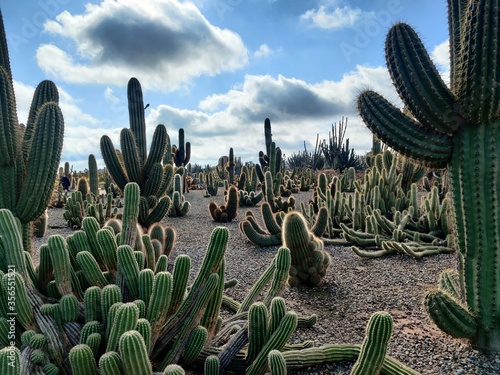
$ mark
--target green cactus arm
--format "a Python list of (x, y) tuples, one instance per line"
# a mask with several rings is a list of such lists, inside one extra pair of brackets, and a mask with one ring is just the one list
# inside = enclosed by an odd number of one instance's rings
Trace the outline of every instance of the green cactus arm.
[(276, 269), (276, 258), (271, 263), (261, 275), (254, 284), (244, 299), (241, 303), (236, 313), (237, 314), (247, 311), (255, 301), (258, 297), (265, 287), (273, 277), (275, 273)]
[(108, 351), (101, 356), (99, 360), (99, 368), (101, 375), (119, 375), (124, 374), (123, 362), (118, 352), (114, 351)]
[(462, 117), (455, 113), (457, 107), (455, 97), (443, 81), (416, 32), (408, 25), (404, 23), (398, 23), (390, 29), (386, 41), (386, 60), (391, 77), (400, 96), (411, 112), (424, 127), (437, 130), (446, 133), (452, 133), (460, 127), (464, 121)]
[(215, 355), (210, 355), (205, 359), (204, 366), (204, 374), (207, 375), (219, 375), (220, 373), (220, 365), (219, 358)]
[(59, 103), (59, 94), (56, 85), (52, 81), (44, 80), (38, 84), (33, 95), (33, 98), (31, 103), (25, 130), (24, 132), (22, 145), (24, 160), (26, 161), (30, 152), (32, 138), (34, 133), (36, 116), (41, 106), (48, 102), (54, 102)]
[(267, 364), (267, 356), (271, 350), (281, 350), (290, 337), (291, 337), (297, 326), (297, 315), (293, 312), (287, 312), (280, 323), (277, 329), (269, 339), (250, 366), (247, 368), (246, 375), (253, 375), (260, 374)]
[(109, 310), (110, 312), (111, 307), (117, 303), (122, 303), (122, 294), (118, 285), (114, 284), (110, 284), (102, 288), (101, 297), (101, 310), (102, 322), (106, 324), (108, 320)]
[(166, 367), (163, 373), (160, 374), (165, 375), (185, 375), (185, 373), (184, 369), (180, 366), (176, 364), (171, 364)]
[(76, 297), (72, 294), (68, 294), (61, 297), (58, 307), (63, 321), (66, 322), (77, 321), (79, 314), (79, 303)]
[(161, 328), (165, 323), (168, 318), (166, 313), (168, 310), (172, 295), (173, 280), (171, 274), (167, 272), (159, 272), (154, 277), (152, 291), (147, 310), (147, 318), (151, 325), (152, 331), (151, 348), (154, 346), (161, 332)]
[(364, 91), (358, 98), (358, 110), (365, 123), (374, 134), (386, 144), (402, 154), (425, 163), (429, 166), (438, 168), (445, 167), (450, 160), (452, 150), (451, 137), (444, 133), (423, 128), (421, 125), (404, 114), (380, 95), (372, 91)]
[(276, 246), (282, 244), (281, 233), (277, 234), (272, 234), (264, 233), (264, 234), (257, 232), (250, 222), (247, 219), (238, 223), (240, 231), (246, 236), (248, 240), (259, 246)]
[(125, 332), (136, 329), (138, 318), (139, 320), (139, 309), (135, 303), (131, 302), (122, 304), (117, 308), (116, 313), (113, 320), (111, 329), (109, 333), (106, 351), (110, 351), (117, 350), (119, 343), (120, 338)]
[(19, 273), (10, 271), (12, 272), (5, 273), (2, 278), (3, 285), (3, 289), (12, 297), (11, 293), (14, 291), (15, 295), (15, 301), (14, 305), (11, 298), (8, 299), (7, 305), (7, 309), (9, 316), (16, 316), (17, 321), (27, 330), (31, 329), (35, 330), (37, 329), (32, 305), (25, 285), (25, 281)]
[[(209, 301), (216, 289), (219, 282), (219, 275), (216, 273), (212, 273), (208, 278), (202, 287), (197, 288), (196, 293), (197, 294), (192, 301), (188, 314), (185, 314), (180, 324), (175, 327), (168, 330), (168, 334), (159, 347), (162, 347), (164, 342), (169, 342), (170, 338), (174, 338), (177, 332), (177, 336), (169, 351), (165, 355), (159, 368), (164, 368), (171, 363), (176, 363), (179, 359), (187, 344), (191, 333), (200, 323), (203, 314)], [(167, 322), (166, 327), (170, 327), (169, 322)]]
[(72, 268), (70, 261), (69, 253), (64, 238), (60, 235), (55, 234), (49, 237), (48, 242), (50, 256), (52, 261), (55, 281), (60, 294), (63, 295), (72, 293), (72, 278), (71, 274)]
[(88, 158), (89, 172), (89, 177), (90, 189), (91, 193), (95, 195), (96, 197), (99, 195), (98, 188), (99, 185), (98, 180), (98, 173), (97, 164), (95, 156), (96, 155), (90, 154)]
[(286, 375), (287, 371), (286, 362), (281, 352), (277, 350), (271, 350), (268, 355), (268, 364), (270, 371), (271, 375)]
[(274, 298), (279, 297), (283, 294), (287, 284), (287, 280), (289, 272), (291, 265), (291, 253), (289, 249), (285, 247), (279, 248), (276, 256), (273, 262), (275, 266), (273, 277), (271, 281), (271, 285), (267, 294), (264, 299), (264, 305), (269, 306)]
[(498, 86), (500, 51), (497, 41), (500, 27), (500, 17), (496, 14), (496, 10), (499, 5), (497, 1), (480, 0), (468, 3), (463, 7), (461, 17), (461, 39), (458, 48), (453, 51), (457, 60), (454, 65), (456, 65), (461, 74), (455, 74), (457, 96), (462, 107), (473, 123), (480, 124), (497, 119), (500, 107), (500, 91)]
[(461, 303), (444, 290), (434, 290), (426, 293), (424, 305), (428, 313), (436, 325), (445, 332), (455, 337), (464, 338), (470, 338), (477, 333), (476, 319), (467, 309), (463, 307)]
[(134, 299), (138, 297), (139, 294), (138, 279), (140, 268), (136, 260), (132, 247), (126, 245), (122, 245), (117, 248), (117, 263), (118, 275), (121, 275), (124, 279), (126, 288), (130, 294), (131, 298), (129, 299)]
[(99, 265), (95, 259), (89, 251), (82, 251), (78, 253), (76, 258), (77, 262), (81, 268), (84, 272), (83, 274), (88, 283), (92, 286), (95, 285), (101, 287), (108, 285), (109, 283), (104, 276), (100, 269)]
[(28, 276), (23, 247), (22, 237), (19, 223), (9, 209), (0, 209), (0, 248), (2, 256), (4, 259), (2, 266), (2, 270), (6, 273), (8, 265), (13, 265), (18, 273), (27, 281), (29, 276)]
[(246, 360), (248, 364), (251, 364), (256, 358), (258, 354), (262, 349), (266, 341), (267, 337), (266, 338), (268, 327), (268, 311), (265, 304), (261, 302), (254, 302), (248, 311), (248, 347), (246, 355)]
[[(286, 362), (287, 369), (291, 370), (298, 369), (314, 365), (348, 360), (352, 361), (358, 358), (360, 351), (360, 346), (351, 344), (327, 344), (327, 345), (299, 350), (284, 351), (282, 354)], [(386, 356), (382, 366), (382, 373), (388, 375), (419, 375), (419, 373), (402, 364), (391, 357)]]
[(124, 164), (127, 175), (129, 182), (136, 182), (143, 189), (142, 182), (143, 182), (142, 175), (142, 168), (139, 152), (133, 132), (127, 128), (122, 128), (120, 135), (120, 142)]
[(219, 281), (217, 287), (208, 303), (200, 323), (203, 326), (207, 329), (209, 337), (213, 338), (217, 332), (219, 324), (221, 306), (225, 283), (225, 261), (223, 260), (220, 266), (218, 271)]
[(172, 274), (173, 280), (173, 285), (171, 302), (167, 316), (171, 316), (178, 308), (182, 302), (184, 298), (188, 282), (191, 265), (191, 258), (184, 254), (182, 254), (176, 257)]
[[(0, 148), (0, 166), (5, 167), (11, 167), (15, 165), (18, 156), (17, 141), (16, 137), (19, 136), (19, 129), (14, 90), (12, 84), (12, 78), (9, 65), (8, 71), (3, 65), (0, 69), (0, 86), (1, 90), (0, 101), (0, 107), (2, 110), (2, 116), (3, 126), (1, 127)], [(2, 35), (3, 39), (5, 40), (5, 35)], [(8, 59), (8, 54), (5, 54), (6, 58)]]
[(149, 353), (151, 346), (152, 330), (151, 325), (148, 320), (144, 318), (139, 318), (137, 324), (136, 329), (142, 336), (144, 340), (148, 353)]
[(188, 365), (194, 362), (200, 353), (207, 342), (208, 338), (208, 332), (206, 328), (200, 325), (199, 324), (191, 333), (189, 339), (186, 345), (186, 348), (182, 356), (182, 364)]
[(95, 361), (93, 352), (89, 346), (85, 344), (79, 344), (71, 349), (69, 353), (69, 362), (71, 363), (72, 373), (75, 375), (98, 375), (97, 366)]
[(119, 352), (122, 358), (125, 375), (153, 375), (152, 365), (149, 359), (145, 343), (141, 334), (135, 330), (129, 330), (122, 334), (119, 341)]
[(148, 214), (143, 224), (146, 228), (150, 226), (157, 222), (160, 222), (167, 214), (172, 204), (171, 199), (167, 196), (163, 196), (158, 202), (154, 208)]
[[(59, 165), (62, 148), (64, 131), (64, 121), (62, 113), (57, 103), (53, 102), (48, 102), (41, 107), (37, 115), (35, 122), (35, 129), (32, 140), (31, 148), (27, 162), (27, 167), (24, 181), (19, 194), (19, 198), (16, 207), (16, 214), (24, 224), (36, 220), (43, 212), (46, 209), (51, 196)], [(36, 190), (37, 194), (33, 194)]]
[(108, 271), (112, 274), (115, 279), (117, 270), (116, 268), (117, 262), (116, 250), (118, 246), (117, 246), (115, 238), (112, 233), (108, 230), (103, 228), (98, 231), (96, 236), (102, 255), (103, 259), (103, 263)]
[(101, 137), (100, 144), (100, 148), (102, 156), (109, 173), (116, 184), (121, 191), (125, 190), (125, 185), (129, 182), (128, 178), (123, 166), (118, 157), (117, 153), (109, 136), (105, 135)]
[(361, 346), (361, 349), (358, 358), (351, 371), (351, 375), (374, 375), (379, 374), (383, 364), (386, 355), (388, 342), (392, 334), (393, 322), (391, 315), (386, 312), (376, 312), (371, 317), (366, 328), (366, 335)]
[[(161, 186), (163, 179), (163, 166), (159, 163), (154, 163), (149, 169), (147, 173), (146, 181), (143, 187), (142, 196), (147, 197), (157, 194)], [(143, 171), (143, 175), (147, 172)]]
[(127, 87), (127, 93), (129, 117), (130, 128), (135, 139), (141, 169), (145, 163), (147, 158), (147, 142), (146, 137), (145, 110), (141, 85), (139, 81), (133, 76), (129, 81)]
[(125, 186), (124, 193), (124, 204), (122, 220), (122, 230), (120, 235), (121, 237), (120, 245), (127, 245), (134, 247), (137, 237), (137, 223), (139, 210), (140, 189), (138, 183), (129, 183)]
[(155, 129), (151, 143), (149, 154), (146, 162), (143, 168), (143, 174), (146, 179), (149, 179), (150, 169), (156, 164), (161, 164), (162, 158), (165, 153), (167, 144), (167, 138), (168, 136), (166, 128), (163, 124), (159, 124)]
[(21, 375), (22, 371), (22, 365), (21, 354), (20, 350), (16, 347), (7, 347), (0, 349), (0, 373), (7, 375)]
[(96, 321), (101, 321), (102, 316), (101, 313), (101, 290), (98, 286), (88, 287), (84, 294), (83, 302), (85, 307), (85, 322)]

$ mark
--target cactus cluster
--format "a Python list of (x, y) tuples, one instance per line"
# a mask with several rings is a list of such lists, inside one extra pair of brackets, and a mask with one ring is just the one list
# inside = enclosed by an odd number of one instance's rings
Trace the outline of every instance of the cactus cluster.
[(164, 125), (160, 124), (156, 127), (148, 155), (146, 139), (146, 129), (142, 88), (137, 78), (131, 78), (128, 83), (127, 90), (130, 128), (123, 128), (120, 134), (121, 153), (116, 150), (109, 136), (105, 135), (101, 137), (100, 147), (102, 155), (108, 171), (118, 188), (123, 191), (127, 183), (134, 182), (139, 185), (141, 192), (141, 206), (140, 225), (147, 227), (160, 220), (166, 215), (170, 205), (170, 199), (166, 193), (171, 184), (173, 175), (173, 166), (169, 164), (161, 164), (170, 138)]
[(214, 201), (210, 202), (208, 208), (211, 216), (214, 221), (219, 222), (230, 222), (237, 216), (237, 212), (239, 205), (239, 194), (238, 190), (236, 186), (232, 185), (229, 188), (225, 197), (225, 202), (223, 205), (219, 205)]

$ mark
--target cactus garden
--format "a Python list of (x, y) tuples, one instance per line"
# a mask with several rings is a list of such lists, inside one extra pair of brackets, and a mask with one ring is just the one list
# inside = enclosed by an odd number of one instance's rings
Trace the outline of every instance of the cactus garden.
[[(375, 91), (363, 90), (357, 100), (358, 113), (373, 134), (371, 151), (358, 156), (345, 137), (347, 118), (331, 128), (329, 140), (317, 140), (315, 150), (285, 156), (275, 136), (281, 130), (268, 118), (262, 119), (262, 151), (255, 150), (255, 163), (240, 159), (232, 146), (214, 167), (196, 165), (197, 149), (189, 131), (164, 124), (146, 124), (143, 87), (137, 78), (131, 77), (126, 88), (129, 125), (121, 130), (118, 144), (105, 134), (97, 141), (102, 155), (88, 154), (88, 170), (76, 171), (60, 157), (65, 129), (57, 85), (47, 79), (37, 86), (25, 126), (19, 121), (4, 25), (0, 22), (0, 338), (0, 374), (134, 375), (163, 374), (241, 374), (254, 375), (317, 374), (386, 375), (451, 374), (492, 374), (500, 372), (500, 264), (498, 208), (498, 97), (495, 93), (498, 68), (499, 8), (486, 0), (448, 1), (451, 71), (449, 88), (442, 80), (414, 28), (402, 22), (390, 27), (385, 48), (388, 71), (406, 108), (400, 110)], [(178, 133), (178, 145), (171, 144), (171, 135)]]

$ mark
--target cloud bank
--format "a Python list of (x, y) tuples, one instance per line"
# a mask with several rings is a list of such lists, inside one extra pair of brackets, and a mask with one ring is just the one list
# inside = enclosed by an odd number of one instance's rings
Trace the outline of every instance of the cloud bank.
[(65, 40), (64, 49), (53, 44), (44, 44), (38, 48), (36, 56), (38, 65), (49, 77), (71, 83), (94, 83), (125, 86), (131, 76), (138, 77), (145, 87), (153, 90), (170, 91), (177, 89), (199, 75), (216, 75), (226, 71), (233, 71), (244, 66), (248, 60), (248, 52), (240, 36), (232, 31), (214, 26), (203, 16), (195, 5), (189, 2), (162, 0), (135, 1), (131, 0), (105, 0), (98, 5), (87, 4), (85, 13), (81, 15), (73, 15), (66, 11), (58, 15), (55, 21), (48, 21), (43, 30)]

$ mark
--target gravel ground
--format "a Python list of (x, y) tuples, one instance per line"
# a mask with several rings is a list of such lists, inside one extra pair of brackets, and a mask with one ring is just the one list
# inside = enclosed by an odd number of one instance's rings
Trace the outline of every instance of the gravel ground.
[[(378, 259), (363, 259), (354, 254), (349, 247), (326, 246), (326, 250), (332, 255), (332, 262), (321, 285), (313, 288), (287, 288), (284, 295), (288, 309), (296, 311), (300, 315), (318, 315), (318, 323), (312, 328), (299, 329), (291, 341), (313, 340), (316, 346), (332, 343), (362, 343), (366, 324), (373, 312), (384, 310), (390, 312), (394, 320), (394, 329), (387, 353), (422, 374), (434, 375), (443, 374), (459, 375), (472, 374), (500, 374), (500, 355), (483, 355), (469, 347), (466, 341), (452, 338), (439, 331), (430, 321), (423, 308), (423, 293), (436, 285), (437, 279), (442, 270), (455, 267), (456, 260), (453, 254), (443, 254), (418, 260), (402, 255), (396, 255)], [(188, 254), (192, 260), (192, 278), (197, 271), (203, 257), (212, 231), (216, 226), (223, 225), (230, 229), (230, 238), (226, 254), (226, 279), (235, 278), (239, 281), (236, 287), (228, 291), (228, 295), (240, 301), (276, 254), (277, 247), (261, 248), (251, 243), (239, 232), (238, 223), (248, 208), (241, 208), (235, 222), (224, 224), (215, 223), (211, 220), (207, 207), (211, 200), (222, 203), (222, 195), (204, 199), (202, 191), (191, 191), (184, 196), (191, 204), (191, 209), (186, 217), (165, 218), (163, 223), (174, 227), (177, 235), (173, 258), (179, 254)], [(349, 374), (353, 361), (305, 368), (288, 374)], [(54, 227), (63, 226), (62, 209), (50, 209), (49, 214), (49, 224)], [(47, 235), (59, 233), (65, 236), (72, 231), (67, 228), (49, 228)], [(303, 192), (295, 195), (298, 202), (308, 200), (311, 194)], [(36, 247), (46, 241), (46, 237), (35, 241)]]

